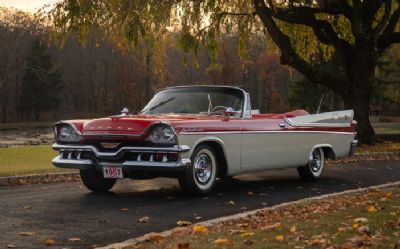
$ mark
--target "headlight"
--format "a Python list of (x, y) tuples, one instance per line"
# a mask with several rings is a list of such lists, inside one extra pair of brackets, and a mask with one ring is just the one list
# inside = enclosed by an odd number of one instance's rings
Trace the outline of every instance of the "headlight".
[(170, 127), (166, 126), (162, 125), (164, 126), (158, 126), (152, 129), (152, 131), (151, 131), (146, 139), (146, 141), (150, 141), (156, 144), (175, 144), (175, 136), (174, 132)]
[(62, 142), (76, 142), (80, 141), (80, 136), (74, 128), (69, 124), (63, 124), (59, 126), (57, 126), (55, 131), (56, 133), (56, 140)]

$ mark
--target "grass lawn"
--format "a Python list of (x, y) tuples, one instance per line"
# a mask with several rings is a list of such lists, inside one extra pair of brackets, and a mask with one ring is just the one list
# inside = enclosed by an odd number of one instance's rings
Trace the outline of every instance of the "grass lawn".
[(376, 134), (400, 134), (400, 127), (382, 127), (380, 128), (374, 128)]
[(72, 170), (67, 170), (55, 168), (51, 163), (51, 161), (57, 154), (57, 152), (53, 151), (50, 145), (40, 145), (36, 146), (28, 146), (5, 148), (0, 148), (0, 176), (24, 175), (25, 174), (45, 173), (70, 171)]
[(188, 248), (194, 249), (209, 248), (249, 248), (254, 249), (269, 248), (273, 249), (296, 248), (344, 248), (348, 249), (353, 248), (399, 248), (400, 242), (400, 187), (395, 187), (386, 189), (365, 191), (355, 194), (338, 196), (314, 201), (308, 201), (278, 209), (262, 211), (249, 217), (219, 223), (211, 227), (205, 227), (201, 225), (196, 225), (173, 232), (171, 236), (165, 237), (159, 234), (149, 235), (147, 241), (140, 243), (132, 248), (175, 248), (179, 249)]

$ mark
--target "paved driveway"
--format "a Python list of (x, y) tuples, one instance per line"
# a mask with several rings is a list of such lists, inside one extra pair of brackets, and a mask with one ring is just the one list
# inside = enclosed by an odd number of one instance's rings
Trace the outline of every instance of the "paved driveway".
[[(174, 227), (177, 220), (185, 220), (194, 221), (195, 214), (207, 219), (223, 216), (240, 212), (243, 207), (249, 210), (260, 208), (266, 205), (270, 206), (307, 197), (336, 192), (354, 188), (381, 184), (400, 180), (400, 161), (376, 161), (374, 162), (362, 162), (337, 165), (328, 165), (321, 180), (315, 183), (307, 184), (301, 182), (298, 178), (296, 170), (274, 171), (249, 175), (219, 182), (213, 192), (206, 197), (188, 197), (181, 194), (176, 180), (162, 178), (144, 181), (125, 180), (118, 183), (112, 193), (104, 195), (94, 194), (85, 189), (80, 182), (48, 184), (11, 187), (0, 187), (0, 247), (5, 249), (8, 244), (15, 245), (19, 248), (44, 248), (43, 240), (50, 238), (57, 242), (53, 248), (89, 248), (95, 244), (101, 246), (121, 241), (153, 231), (160, 231)], [(150, 216), (149, 223), (144, 224), (136, 222), (143, 216)], [(20, 236), (19, 232), (35, 232), (34, 236)], [(79, 237), (82, 241), (70, 242), (69, 238)], [(229, 201), (234, 201), (235, 205), (226, 205)], [(248, 195), (249, 191), (253, 191), (253, 195)]]

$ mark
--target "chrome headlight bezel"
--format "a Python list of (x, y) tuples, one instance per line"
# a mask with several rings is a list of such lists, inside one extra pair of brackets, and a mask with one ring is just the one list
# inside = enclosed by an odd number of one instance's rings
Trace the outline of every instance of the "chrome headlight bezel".
[(66, 123), (59, 123), (55, 126), (54, 130), (55, 134), (55, 138), (57, 142), (65, 143), (72, 142), (79, 142), (81, 139), (80, 133), (72, 124)]
[(168, 125), (155, 125), (148, 134), (145, 140), (151, 142), (155, 144), (164, 145), (175, 145), (177, 142), (176, 138), (176, 134), (172, 127)]

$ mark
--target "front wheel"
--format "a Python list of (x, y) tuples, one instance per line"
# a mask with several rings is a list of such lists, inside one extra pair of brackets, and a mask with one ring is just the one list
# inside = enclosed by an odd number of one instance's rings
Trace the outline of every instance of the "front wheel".
[(214, 151), (210, 146), (202, 145), (196, 148), (191, 158), (192, 165), (187, 168), (185, 172), (178, 178), (181, 189), (185, 192), (191, 194), (205, 194), (211, 191), (215, 184), (217, 173), (217, 162)]
[(84, 185), (90, 190), (94, 192), (108, 192), (115, 184), (117, 180), (118, 179), (108, 179), (104, 178), (100, 172), (94, 169), (90, 169), (92, 170), (80, 170), (80, 173), (81, 179)]
[(306, 165), (297, 168), (298, 173), (301, 179), (306, 182), (310, 182), (318, 180), (323, 171), (325, 163), (325, 159), (323, 149), (321, 148), (317, 148), (313, 150), (313, 151), (310, 159)]

